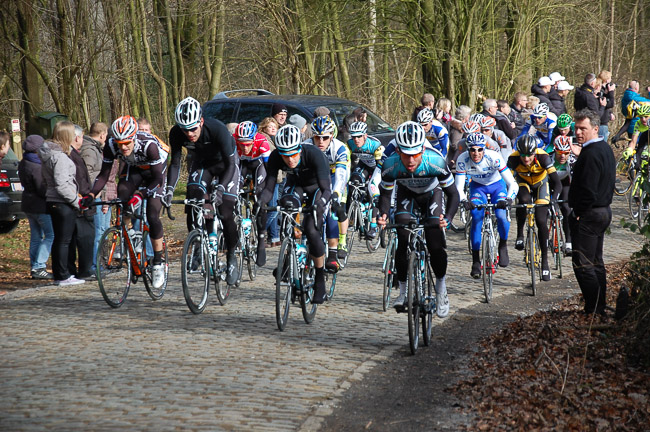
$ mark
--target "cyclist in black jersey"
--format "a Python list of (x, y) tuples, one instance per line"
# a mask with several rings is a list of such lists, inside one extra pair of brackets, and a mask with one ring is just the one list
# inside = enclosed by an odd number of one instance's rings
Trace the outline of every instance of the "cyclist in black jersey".
[[(167, 179), (167, 186), (164, 199), (167, 206), (172, 200), (173, 191), (178, 181), (183, 147), (186, 148), (191, 159), (187, 188), (187, 198), (205, 199), (212, 202), (218, 208), (223, 226), (226, 246), (228, 250), (227, 257), (228, 267), (226, 281), (229, 285), (235, 284), (238, 278), (236, 251), (238, 236), (234, 213), (240, 181), (239, 159), (236, 149), (235, 140), (221, 121), (211, 118), (203, 118), (200, 103), (189, 96), (179, 103), (175, 111), (176, 125), (172, 127), (169, 133), (169, 141), (171, 148), (171, 162)], [(188, 232), (194, 228), (193, 212), (186, 207)], [(210, 233), (213, 229), (213, 219), (207, 218), (207, 228)], [(205, 203), (206, 208), (212, 208), (212, 203)]]
[[(146, 209), (154, 255), (152, 263), (152, 285), (157, 289), (163, 285), (165, 276), (162, 262), (163, 244), (163, 226), (159, 216), (165, 181), (166, 165), (169, 150), (165, 144), (149, 133), (138, 131), (137, 121), (131, 116), (123, 116), (114, 121), (111, 127), (111, 135), (103, 149), (103, 160), (100, 172), (97, 177), (90, 193), (81, 199), (80, 205), (86, 207), (92, 203), (95, 197), (104, 187), (109, 178), (112, 167), (115, 159), (120, 159), (125, 165), (120, 174), (120, 180), (117, 187), (119, 200), (128, 201), (127, 213), (134, 214), (140, 207), (145, 196), (149, 200)], [(124, 218), (127, 225), (130, 219), (130, 215)]]
[(303, 204), (316, 207), (316, 217), (315, 221), (311, 212), (305, 213), (303, 223), (308, 241), (310, 255), (313, 260), (315, 269), (315, 286), (316, 290), (313, 301), (316, 304), (324, 303), (326, 294), (324, 269), (325, 259), (325, 245), (321, 234), (324, 217), (328, 207), (332, 193), (329, 163), (322, 151), (312, 145), (301, 145), (301, 134), (299, 129), (292, 125), (286, 125), (279, 130), (275, 138), (276, 148), (269, 157), (267, 168), (267, 179), (264, 189), (261, 194), (259, 203), (266, 204), (271, 200), (279, 170), (287, 172), (286, 182), (279, 201), (280, 205), (298, 208)]

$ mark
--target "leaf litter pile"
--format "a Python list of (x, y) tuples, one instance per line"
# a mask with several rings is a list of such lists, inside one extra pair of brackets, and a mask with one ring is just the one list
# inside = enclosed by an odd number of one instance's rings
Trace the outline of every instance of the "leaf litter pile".
[[(584, 315), (580, 296), (576, 296), (559, 304), (551, 310), (521, 318), (482, 341), (479, 349), (470, 365), (471, 377), (451, 389), (462, 402), (461, 409), (476, 414), (474, 423), (468, 430), (503, 430), (548, 431), (565, 430), (572, 431), (595, 430), (650, 431), (650, 373), (633, 365), (626, 355), (626, 345), (632, 324), (625, 320), (615, 321), (611, 312), (606, 317)], [(623, 274), (621, 266), (608, 266), (608, 305), (614, 305)]]

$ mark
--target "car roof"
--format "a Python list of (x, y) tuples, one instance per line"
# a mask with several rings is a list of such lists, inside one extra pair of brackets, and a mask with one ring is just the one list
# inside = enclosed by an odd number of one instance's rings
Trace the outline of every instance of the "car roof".
[(261, 102), (272, 103), (280, 103), (284, 101), (290, 102), (294, 104), (298, 104), (307, 107), (316, 107), (329, 104), (347, 104), (360, 105), (359, 103), (351, 101), (347, 99), (331, 96), (303, 95), (254, 95), (252, 96), (230, 97), (216, 97), (207, 102), (230, 100), (231, 101)]

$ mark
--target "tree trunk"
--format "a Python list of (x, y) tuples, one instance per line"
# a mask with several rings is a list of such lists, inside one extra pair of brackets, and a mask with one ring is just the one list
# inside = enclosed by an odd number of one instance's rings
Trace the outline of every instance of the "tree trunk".
[(369, 0), (369, 15), (368, 19), (369, 23), (368, 36), (367, 34), (368, 46), (366, 51), (367, 61), (367, 68), (366, 75), (367, 79), (366, 84), (366, 90), (370, 107), (374, 111), (376, 111), (378, 107), (378, 102), (376, 82), (376, 78), (377, 74), (375, 60), (375, 47), (377, 35), (377, 9), (376, 0)]
[(151, 121), (151, 114), (146, 87), (144, 73), (146, 67), (144, 63), (145, 61), (142, 54), (141, 43), (142, 39), (149, 37), (145, 34), (142, 34), (140, 22), (147, 19), (145, 14), (141, 16), (138, 12), (139, 9), (136, 4), (137, 0), (129, 0), (129, 11), (131, 19), (131, 30), (133, 33), (133, 46), (135, 55), (134, 57), (136, 78), (138, 83), (138, 96), (137, 100), (143, 108), (145, 118)]
[(171, 69), (172, 81), (172, 97), (174, 101), (179, 101), (179, 79), (177, 59), (174, 39), (174, 27), (168, 0), (162, 0), (161, 5), (163, 9), (162, 13), (164, 14), (169, 55), (169, 61)]
[[(43, 109), (43, 100), (42, 87), (38, 71), (31, 61), (24, 55), (20, 63), (22, 89), (23, 97), (23, 106), (25, 121), (30, 122), (34, 114)], [(18, 42), (23, 51), (30, 53), (31, 58), (38, 61), (39, 57), (39, 44), (37, 39), (29, 36), (38, 33), (38, 22), (34, 16), (36, 10), (33, 4), (34, 0), (26, 0), (17, 4), (17, 9), (18, 31), (19, 38)]]
[(316, 80), (316, 76), (309, 44), (309, 31), (306, 14), (302, 0), (295, 0), (295, 9), (299, 25), (301, 42), (304, 54), (304, 57), (310, 82), (311, 83), (305, 87), (311, 87)]
[(209, 81), (209, 92), (208, 97), (211, 98), (217, 93), (220, 87), (222, 72), (225, 41), (225, 20), (226, 14), (225, 1), (219, 1), (218, 10), (217, 14), (214, 14), (213, 23), (215, 27), (213, 30), (214, 32), (214, 58), (210, 60), (212, 64), (211, 77)]
[(351, 86), (345, 54), (345, 50), (342, 41), (340, 37), (341, 33), (339, 21), (339, 16), (336, 4), (332, 3), (328, 3), (330, 8), (332, 24), (333, 24), (333, 32), (334, 46), (339, 67), (341, 80), (343, 87), (344, 95), (348, 97), (351, 95)]

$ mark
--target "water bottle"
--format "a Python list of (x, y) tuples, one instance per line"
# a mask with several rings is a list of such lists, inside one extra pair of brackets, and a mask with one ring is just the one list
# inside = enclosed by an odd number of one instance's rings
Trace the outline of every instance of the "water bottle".
[(249, 236), (251, 231), (252, 225), (252, 220), (247, 218), (243, 218), (241, 223), (243, 228), (244, 234), (247, 236)]
[(128, 231), (135, 253), (141, 253), (142, 251), (142, 233), (131, 228)]
[(307, 249), (304, 245), (300, 244), (296, 245), (297, 259), (299, 265), (303, 266), (306, 264), (307, 256)]
[(210, 233), (208, 237), (209, 244), (211, 249), (216, 252), (218, 248), (218, 238), (216, 234), (214, 233)]

